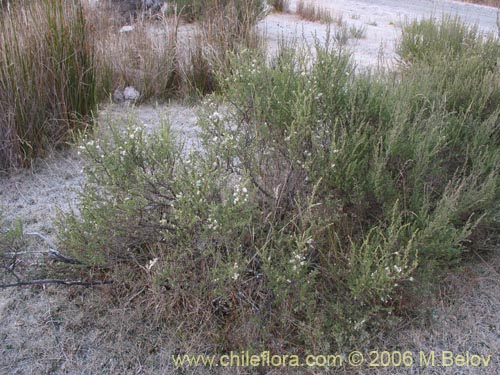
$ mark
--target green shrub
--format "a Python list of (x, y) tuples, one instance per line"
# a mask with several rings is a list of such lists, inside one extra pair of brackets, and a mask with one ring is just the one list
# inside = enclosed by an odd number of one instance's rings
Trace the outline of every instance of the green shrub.
[(469, 26), (461, 22), (459, 18), (444, 17), (439, 23), (433, 19), (412, 22), (404, 25), (401, 41), (397, 49), (402, 61), (406, 63), (406, 67), (401, 70), (407, 81), (413, 81), (414, 91), (408, 94), (414, 95), (414, 108), (421, 108), (426, 103), (441, 107), (451, 113), (459, 113), (483, 120), (487, 119), (497, 111), (500, 98), (500, 79), (497, 66), (500, 56), (500, 41), (491, 34), (485, 35), (479, 32), (476, 26)]
[(481, 65), (492, 67), (496, 65), (499, 52), (498, 39), (492, 34), (485, 34), (479, 31), (477, 25), (470, 26), (462, 22), (460, 18), (444, 15), (439, 21), (434, 18), (426, 19), (418, 21), (406, 22), (403, 26), (402, 35), (397, 48), (397, 52), (403, 61), (409, 63), (425, 61), (430, 64), (437, 65), (442, 57), (453, 59), (468, 56), (472, 56), (481, 57)]
[(64, 145), (71, 130), (84, 128), (96, 106), (96, 77), (93, 48), (86, 26), (86, 22), (81, 5), (77, 2), (57, 0), (42, 0), (33, 2), (18, 2), (0, 16), (0, 168), (16, 167), (29, 164), (32, 159), (42, 153), (50, 146)]
[[(207, 99), (199, 116), (203, 149), (180, 157), (178, 147), (165, 130), (147, 140), (140, 130), (113, 131), (113, 138), (87, 142), (83, 150), (93, 160), (79, 212), (62, 219), (61, 239), (75, 256), (111, 269), (117, 279), (149, 287), (145, 298), (154, 300), (155, 314), (183, 327), (183, 337), (198, 337), (201, 330), (214, 350), (271, 349), (276, 351), (341, 350), (369, 342), (373, 334), (393, 323), (406, 294), (428, 289), (451, 264), (459, 261), (468, 247), (498, 230), (499, 177), (498, 128), (500, 110), (492, 105), (487, 116), (471, 110), (457, 110), (435, 92), (434, 76), (418, 76), (425, 65), (413, 64), (401, 72), (386, 74), (355, 73), (350, 57), (328, 43), (314, 46), (313, 54), (291, 45), (269, 60), (248, 50), (233, 57), (230, 77), (224, 76), (220, 94)], [(478, 73), (471, 77), (470, 87), (485, 85), (485, 76)], [(470, 70), (469, 65), (453, 64), (459, 76)], [(453, 85), (445, 87), (452, 94), (457, 92)]]

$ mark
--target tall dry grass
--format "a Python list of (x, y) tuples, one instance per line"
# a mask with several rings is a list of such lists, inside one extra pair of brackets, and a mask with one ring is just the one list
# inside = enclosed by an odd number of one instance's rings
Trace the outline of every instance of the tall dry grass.
[(308, 21), (314, 22), (327, 23), (334, 23), (332, 22), (340, 23), (342, 17), (335, 19), (329, 10), (314, 3), (310, 2), (304, 2), (303, 0), (299, 0), (297, 4), (296, 12), (299, 17)]
[(138, 18), (132, 25), (133, 31), (120, 32), (122, 24), (108, 21), (118, 19), (118, 14), (111, 9), (92, 9), (89, 14), (96, 13), (91, 17), (95, 21), (94, 34), (98, 72), (98, 80), (101, 96), (110, 96), (115, 89), (121, 89), (127, 86), (132, 86), (140, 92), (142, 101), (154, 98), (160, 100), (165, 100), (175, 96), (179, 88), (178, 55), (177, 43), (178, 21), (177, 17), (162, 18), (153, 23), (145, 17)]
[(122, 89), (127, 86), (134, 86), (141, 94), (139, 101), (181, 99), (202, 95), (212, 92), (217, 88), (217, 77), (227, 71), (231, 54), (242, 48), (260, 48), (260, 40), (254, 28), (256, 20), (255, 5), (252, 1), (243, 3), (235, 0), (218, 3), (204, 10), (205, 16), (195, 24), (185, 24), (182, 12), (160, 14), (153, 18), (146, 16), (140, 17), (130, 24), (133, 29), (127, 32), (120, 32), (123, 23), (113, 21), (119, 19), (119, 14), (114, 9), (88, 8), (89, 17), (92, 21), (96, 49), (98, 72), (98, 85), (104, 97), (109, 96), (117, 89)]
[(72, 130), (86, 128), (86, 124), (96, 107), (96, 71), (94, 50), (88, 31), (83, 9), (78, 1), (66, 0), (41, 0), (28, 2), (20, 1), (10, 4), (0, 15), (0, 169), (29, 165), (33, 158), (42, 154), (50, 147), (64, 144)]
[(490, 6), (495, 7), (499, 7), (500, 5), (500, 1), (498, 0), (458, 0), (460, 1), (468, 3), (472, 3), (474, 4)]

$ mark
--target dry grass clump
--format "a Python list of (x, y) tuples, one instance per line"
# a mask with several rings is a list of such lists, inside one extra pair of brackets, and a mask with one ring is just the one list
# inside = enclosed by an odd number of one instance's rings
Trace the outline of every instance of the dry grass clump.
[(50, 0), (28, 1), (19, 1), (12, 4), (0, 13), (0, 168), (28, 166), (33, 158), (44, 153), (48, 147), (64, 144), (72, 130), (85, 128), (85, 123), (96, 106), (96, 74), (95, 57), (82, 6), (76, 1)]
[(288, 13), (290, 10), (290, 1), (288, 0), (271, 0), (273, 1), (269, 1), (269, 3), (275, 11), (284, 13)]
[(220, 69), (227, 69), (228, 56), (240, 48), (258, 48), (260, 39), (253, 28), (256, 20), (252, 2), (243, 3), (228, 0), (227, 4), (210, 7), (204, 10), (205, 17), (201, 18), (197, 24), (183, 24), (184, 14), (160, 14), (153, 18), (143, 16), (126, 26), (129, 31), (125, 31), (122, 23), (109, 20), (120, 20), (119, 15), (114, 9), (88, 9), (92, 20), (98, 59), (99, 85), (103, 93), (108, 96), (115, 90), (130, 86), (136, 88), (141, 94), (139, 101), (146, 101), (151, 99), (164, 100), (175, 98), (184, 98), (194, 95), (210, 93), (217, 88), (216, 77)]
[(309, 1), (305, 2), (301, 0), (297, 3), (296, 14), (298, 15), (303, 19), (313, 22), (328, 23), (334, 23), (340, 24), (342, 20), (342, 17), (333, 17), (332, 13), (327, 9)]
[(179, 53), (177, 43), (179, 21), (176, 17), (162, 18), (153, 23), (144, 17), (140, 18), (128, 26), (128, 31), (122, 25), (106, 21), (117, 15), (113, 10), (106, 10), (104, 14), (98, 9), (97, 23), (94, 34), (99, 76), (99, 84), (102, 94), (109, 95), (116, 89), (132, 86), (140, 92), (142, 101), (153, 98), (164, 100), (175, 96), (181, 88), (181, 79), (179, 69)]
[(483, 5), (495, 7), (499, 7), (500, 5), (500, 1), (498, 0), (457, 0), (463, 2), (481, 5)]

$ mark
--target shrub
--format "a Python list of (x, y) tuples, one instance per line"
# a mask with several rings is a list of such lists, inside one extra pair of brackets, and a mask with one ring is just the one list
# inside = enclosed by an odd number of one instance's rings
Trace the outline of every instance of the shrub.
[(397, 51), (402, 60), (407, 63), (417, 62), (424, 62), (435, 65), (444, 56), (454, 59), (460, 57), (471, 56), (481, 57), (485, 66), (495, 66), (499, 52), (498, 39), (492, 34), (485, 35), (479, 31), (477, 25), (471, 26), (464, 24), (459, 17), (453, 17), (445, 15), (439, 21), (434, 18), (426, 19), (419, 21), (415, 20), (411, 22), (407, 22), (403, 25), (401, 38), (397, 47)]
[[(444, 16), (440, 23), (433, 19), (412, 22), (405, 25), (403, 31), (398, 51), (402, 62), (413, 66), (407, 70), (403, 69), (403, 74), (407, 74), (409, 80), (414, 80), (416, 91), (423, 91), (424, 95), (419, 96), (420, 100), (429, 100), (441, 103), (451, 112), (456, 111), (464, 114), (470, 112), (472, 116), (485, 119), (496, 111), (500, 94), (497, 62), (500, 55), (500, 42), (492, 34), (484, 35), (478, 31), (476, 26), (471, 27), (464, 24), (457, 18), (452, 18)], [(430, 79), (421, 80), (422, 75)]]
[(50, 146), (58, 146), (64, 144), (72, 130), (84, 128), (96, 106), (96, 75), (93, 49), (82, 8), (78, 2), (57, 0), (42, 0), (33, 2), (18, 2), (0, 15), (0, 168), (18, 167), (29, 164), (33, 158), (43, 153)]
[[(446, 101), (433, 94), (432, 82), (422, 83), (415, 78), (422, 68), (415, 63), (402, 73), (385, 74), (355, 73), (350, 56), (329, 44), (316, 46), (311, 54), (292, 45), (270, 59), (246, 50), (233, 57), (230, 77), (225, 76), (219, 95), (207, 99), (200, 114), (203, 149), (180, 158), (176, 144), (165, 130), (146, 141), (141, 130), (112, 131), (113, 138), (88, 142), (82, 147), (93, 162), (88, 172), (90, 179), (82, 194), (81, 212), (62, 219), (61, 241), (78, 257), (111, 269), (117, 279), (148, 287), (146, 298), (154, 299), (155, 314), (183, 327), (184, 337), (199, 337), (200, 330), (215, 350), (270, 349), (275, 351), (338, 350), (368, 342), (374, 333), (392, 323), (403, 307), (402, 296), (429, 287), (451, 264), (458, 261), (473, 239), (475, 244), (499, 227), (495, 215), (499, 199), (498, 110), (492, 110), (485, 119), (474, 112), (450, 110)], [(471, 85), (481, 85), (484, 77), (478, 74), (471, 77)], [(470, 68), (456, 63), (457, 75)]]

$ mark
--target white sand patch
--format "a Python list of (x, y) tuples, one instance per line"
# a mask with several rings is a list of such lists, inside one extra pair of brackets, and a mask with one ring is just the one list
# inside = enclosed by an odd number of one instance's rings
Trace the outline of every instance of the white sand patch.
[[(400, 34), (400, 26), (403, 21), (431, 17), (440, 17), (444, 14), (461, 17), (466, 22), (478, 25), (482, 31), (498, 33), (495, 8), (458, 2), (441, 0), (420, 0), (416, 1), (406, 0), (353, 0), (308, 0), (322, 8), (329, 10), (334, 18), (341, 17), (348, 27), (366, 28), (366, 37), (362, 39), (350, 39), (346, 46), (352, 50), (357, 66), (362, 68), (373, 67), (380, 63), (384, 66), (393, 66), (395, 57), (395, 46)], [(259, 28), (265, 33), (268, 44), (269, 51), (276, 51), (281, 40), (286, 39), (297, 38), (309, 46), (313, 44), (316, 37), (320, 42), (326, 38), (328, 26), (319, 23), (302, 20), (294, 14), (298, 0), (291, 0), (291, 14), (282, 14), (272, 13), (259, 24)], [(336, 25), (330, 25), (332, 31)]]

